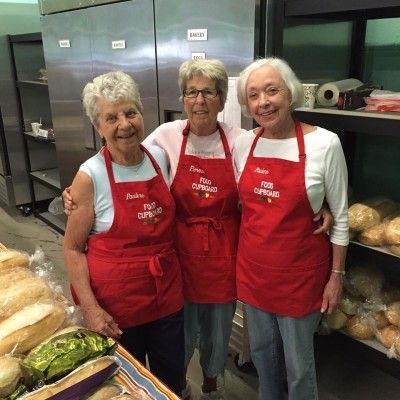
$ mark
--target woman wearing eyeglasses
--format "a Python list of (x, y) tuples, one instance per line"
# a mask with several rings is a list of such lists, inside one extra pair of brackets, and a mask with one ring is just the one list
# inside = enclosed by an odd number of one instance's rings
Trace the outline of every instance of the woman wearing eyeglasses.
[[(185, 303), (184, 312), (185, 340), (185, 365), (187, 369), (195, 348), (199, 331), (199, 344), (200, 362), (203, 373), (202, 398), (223, 399), (221, 391), (217, 387), (217, 376), (224, 372), (236, 301), (235, 266), (239, 226), (238, 197), (231, 154), (234, 141), (242, 130), (217, 121), (218, 113), (223, 110), (228, 90), (228, 77), (223, 63), (217, 60), (189, 60), (180, 65), (178, 82), (182, 96), (182, 100), (188, 119), (165, 123), (155, 130), (144, 142), (158, 145), (165, 150), (170, 162), (171, 191), (176, 203), (176, 216), (177, 228), (176, 245), (182, 268)], [(188, 397), (188, 389), (183, 397)]]

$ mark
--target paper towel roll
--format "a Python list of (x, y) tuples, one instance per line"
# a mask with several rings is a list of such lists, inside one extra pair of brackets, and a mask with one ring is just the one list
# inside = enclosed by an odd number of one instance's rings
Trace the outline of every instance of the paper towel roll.
[(344, 80), (329, 82), (321, 85), (317, 92), (317, 103), (325, 107), (329, 107), (336, 106), (338, 101), (339, 93), (346, 90), (351, 90), (364, 84), (362, 82), (356, 79), (346, 79)]

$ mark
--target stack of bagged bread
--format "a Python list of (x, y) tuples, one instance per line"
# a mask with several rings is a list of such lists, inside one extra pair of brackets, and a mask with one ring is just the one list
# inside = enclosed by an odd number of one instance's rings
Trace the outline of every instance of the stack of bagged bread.
[(375, 338), (379, 342), (388, 349), (387, 354), (390, 357), (400, 355), (400, 286), (389, 286), (382, 271), (379, 267), (368, 264), (360, 264), (349, 268), (344, 285), (344, 290), (341, 301), (336, 311), (330, 315), (324, 316), (324, 323), (331, 329), (337, 330), (342, 329), (353, 338), (362, 340)]
[(350, 237), (355, 237), (362, 243), (369, 246), (387, 246), (390, 251), (396, 255), (400, 255), (400, 214), (398, 205), (391, 200), (384, 198), (376, 198), (362, 202), (358, 202), (351, 205), (348, 212), (349, 216)]
[[(65, 301), (59, 301), (59, 294), (55, 294), (48, 283), (33, 272), (29, 267), (30, 258), (22, 252), (14, 250), (8, 250), (0, 244), (0, 400), (24, 399), (29, 400), (43, 400), (59, 396), (66, 400), (86, 397), (93, 400), (120, 398), (125, 395), (125, 389), (119, 386), (113, 386), (114, 391), (106, 391), (95, 393), (96, 389), (117, 372), (121, 366), (118, 358), (112, 356), (117, 346), (116, 341), (81, 327), (73, 326), (68, 308)], [(146, 399), (144, 392), (141, 398)]]

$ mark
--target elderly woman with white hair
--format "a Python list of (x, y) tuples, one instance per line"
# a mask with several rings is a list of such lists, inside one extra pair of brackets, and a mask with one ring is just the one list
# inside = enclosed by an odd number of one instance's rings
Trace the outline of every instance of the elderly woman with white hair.
[(181, 273), (178, 259), (173, 246), (174, 237), (175, 203), (169, 191), (167, 164), (163, 151), (155, 146), (144, 147), (140, 144), (144, 136), (142, 105), (136, 84), (130, 76), (122, 72), (112, 72), (99, 76), (85, 86), (83, 93), (83, 102), (86, 112), (105, 145), (97, 154), (82, 164), (73, 181), (71, 192), (77, 207), (68, 220), (64, 242), (65, 261), (75, 301), (80, 305), (86, 325), (90, 329), (119, 339), (132, 355), (145, 364), (147, 355), (151, 371), (179, 395), (181, 394), (184, 355), (183, 328), (183, 298)]
[[(144, 142), (158, 145), (166, 152), (170, 164), (171, 192), (177, 205), (176, 220), (177, 231), (176, 238), (176, 246), (182, 270), (185, 303), (184, 310), (185, 344), (185, 368), (189, 364), (196, 346), (198, 333), (200, 334), (198, 342), (203, 378), (201, 398), (223, 399), (223, 392), (217, 386), (217, 377), (224, 372), (236, 301), (236, 281), (235, 268), (240, 216), (238, 206), (238, 196), (231, 153), (234, 142), (242, 131), (241, 128), (229, 126), (217, 120), (218, 113), (223, 110), (227, 96), (228, 86), (228, 77), (224, 64), (218, 60), (189, 60), (180, 65), (178, 82), (182, 96), (183, 105), (189, 119), (164, 123), (152, 133)], [(188, 397), (188, 386), (182, 397)]]
[[(237, 297), (246, 304), (249, 328), (251, 355), (259, 376), (259, 400), (276, 400), (284, 398), (284, 368), (285, 364), (289, 400), (310, 400), (318, 398), (313, 347), (313, 335), (323, 313), (331, 313), (337, 305), (341, 295), (348, 239), (347, 200), (347, 171), (343, 151), (337, 135), (325, 129), (299, 122), (291, 115), (294, 109), (303, 103), (303, 87), (285, 60), (275, 58), (256, 60), (241, 73), (238, 82), (238, 99), (244, 113), (254, 118), (260, 127), (240, 135), (235, 144), (234, 159), (239, 179), (238, 188), (242, 206), (242, 215), (237, 258)], [(330, 235), (315, 234), (316, 224), (312, 217), (320, 208), (325, 198), (335, 219)]]

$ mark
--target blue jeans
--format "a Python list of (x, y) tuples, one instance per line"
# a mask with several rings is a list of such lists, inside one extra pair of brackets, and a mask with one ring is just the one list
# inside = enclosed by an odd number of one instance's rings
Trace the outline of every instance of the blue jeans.
[(184, 309), (185, 356), (185, 367), (187, 367), (193, 355), (197, 342), (199, 343), (200, 364), (207, 377), (216, 377), (224, 372), (232, 326), (232, 322), (236, 305), (236, 301), (223, 304), (202, 304), (185, 302)]
[(286, 366), (286, 376), (288, 387), (288, 400), (317, 400), (318, 396), (315, 366), (313, 336), (322, 314), (318, 311), (301, 318), (292, 318), (266, 312), (246, 304), (246, 310), (248, 318), (248, 325), (252, 360), (257, 370), (259, 378), (259, 400), (283, 400), (285, 396), (284, 384), (285, 376), (285, 364)]

